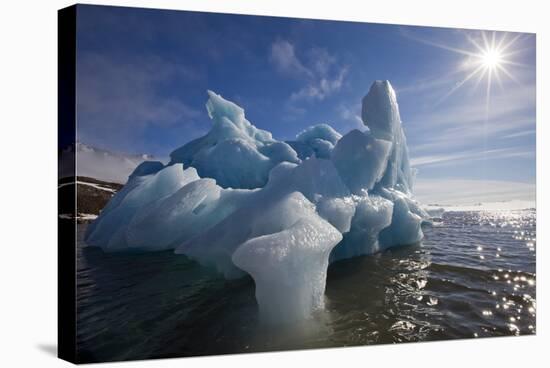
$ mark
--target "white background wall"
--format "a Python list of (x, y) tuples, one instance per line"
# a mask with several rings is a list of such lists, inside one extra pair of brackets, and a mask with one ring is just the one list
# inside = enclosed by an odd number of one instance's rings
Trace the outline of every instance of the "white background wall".
[[(57, 9), (70, 5), (68, 1), (2, 1), (0, 11), (0, 131), (0, 169), (0, 367), (56, 367), (70, 365), (55, 358), (56, 340), (56, 270), (57, 264), (56, 241), (56, 128)], [(549, 240), (548, 194), (543, 193), (543, 188), (550, 188), (548, 176), (550, 135), (548, 125), (550, 57), (550, 22), (544, 1), (452, 0), (330, 1), (242, 0), (130, 1), (94, 1), (103, 4), (288, 16), (406, 24), (537, 32), (537, 204), (538, 208), (537, 287), (537, 337), (499, 338), (308, 351), (133, 362), (116, 366), (141, 367), (153, 365), (160, 367), (216, 367), (220, 366), (313, 367), (352, 365), (364, 366), (439, 367), (489, 366), (494, 367), (533, 367), (547, 365), (550, 337), (548, 296), (549, 252), (545, 248)]]

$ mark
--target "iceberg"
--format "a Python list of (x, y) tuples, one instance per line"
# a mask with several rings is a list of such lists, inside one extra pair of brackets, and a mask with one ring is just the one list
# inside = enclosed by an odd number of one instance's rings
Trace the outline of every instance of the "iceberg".
[[(233, 201), (235, 210), (207, 231), (184, 242), (176, 249), (176, 253), (186, 255), (204, 265), (214, 267), (228, 279), (243, 276), (243, 270), (235, 264), (232, 258), (233, 253), (243, 244), (251, 238), (277, 233), (291, 227), (303, 217), (312, 213), (324, 219), (322, 223), (325, 227), (336, 228), (341, 227), (350, 222), (354, 211), (352, 203), (344, 201), (330, 205), (329, 201), (344, 199), (349, 195), (349, 191), (340, 179), (330, 161), (312, 158), (299, 165), (285, 162), (278, 165), (270, 173), (269, 181), (265, 187), (257, 190), (240, 190), (240, 195)], [(224, 189), (218, 205), (221, 211), (228, 207), (226, 196), (235, 196), (234, 189)], [(321, 207), (325, 210), (317, 212), (302, 212), (309, 202), (313, 208)], [(288, 202), (287, 197), (299, 193), (305, 200)], [(317, 245), (311, 243), (303, 245), (312, 247)], [(282, 209), (282, 203), (286, 203)]]
[(390, 157), (383, 177), (381, 181), (381, 186), (392, 188), (396, 188), (407, 194), (412, 190), (414, 174), (410, 167), (408, 152), (405, 135), (402, 127), (399, 110), (395, 93), (389, 81), (375, 81), (367, 94), (362, 101), (362, 120), (369, 128), (374, 138), (392, 142)]
[(340, 134), (327, 124), (318, 124), (307, 128), (296, 136), (295, 140), (285, 142), (294, 149), (297, 154), (299, 159), (304, 160), (310, 157), (315, 157), (319, 158), (330, 159), (331, 153), (336, 143), (342, 136)]
[[(108, 251), (127, 250), (132, 248), (127, 241), (127, 235), (128, 226), (134, 217), (160, 200), (174, 193), (187, 184), (199, 178), (194, 168), (188, 168), (184, 170), (182, 164), (176, 164), (162, 169), (155, 173), (143, 176), (138, 175), (142, 172), (148, 173), (148, 169), (144, 171), (142, 165), (138, 166), (124, 187), (116, 194), (102, 211), (99, 216), (87, 229), (85, 240), (88, 245), (98, 246)], [(149, 244), (146, 248), (150, 250), (157, 250), (157, 244)]]
[(277, 163), (285, 161), (296, 163), (300, 162), (296, 153), (288, 144), (273, 139), (271, 133), (257, 128), (248, 121), (242, 108), (211, 91), (208, 91), (209, 99), (206, 105), (209, 116), (214, 123), (208, 134), (193, 141), (177, 149), (170, 154), (171, 160), (169, 164), (181, 163), (195, 168), (200, 176), (215, 178), (219, 186), (235, 188), (257, 188), (266, 185), (269, 172)]
[(284, 219), (287, 226), (280, 226), (282, 231), (270, 232), (266, 235), (258, 235), (255, 230), (250, 238), (236, 249), (232, 257), (234, 264), (250, 274), (256, 283), (256, 298), (264, 321), (270, 322), (293, 321), (308, 318), (312, 312), (323, 307), (327, 269), (331, 250), (343, 238), (340, 232), (316, 214), (315, 206), (299, 192), (294, 192), (278, 201), (262, 220), (264, 226), (283, 225), (279, 222)]
[(257, 128), (246, 119), (244, 109), (209, 90), (206, 107), (213, 124), (209, 133), (172, 151), (170, 163), (144, 162), (130, 175), (126, 184), (112, 199), (86, 231), (86, 245), (100, 247), (106, 252), (125, 251), (157, 251), (171, 249), (219, 272), (229, 279), (249, 275), (255, 282), (256, 296), (261, 318), (266, 323), (288, 323), (309, 318), (323, 306), (328, 264), (344, 259), (371, 254), (393, 247), (417, 243), (423, 238), (421, 225), (431, 217), (413, 197), (414, 170), (410, 166), (406, 141), (395, 93), (389, 81), (375, 81), (363, 100), (362, 117), (366, 131), (354, 130), (342, 135), (327, 124), (316, 124), (299, 133), (293, 141), (277, 141), (269, 132)]
[(392, 142), (381, 139), (377, 139), (369, 132), (362, 132), (358, 130), (352, 130), (338, 141), (332, 156), (332, 160), (340, 176), (345, 182), (351, 191), (356, 194), (362, 195), (373, 189), (375, 184), (379, 183), (387, 170), (389, 154), (393, 146)]
[(394, 205), (392, 201), (373, 195), (373, 196), (361, 198), (356, 207), (352, 220), (350, 231), (345, 233), (342, 241), (334, 250), (331, 255), (331, 262), (363, 255), (373, 254), (380, 251), (379, 235), (381, 231), (391, 225)]
[(398, 245), (416, 243), (422, 239), (422, 231), (421, 229), (422, 217), (410, 211), (406, 201), (402, 198), (398, 198), (394, 203), (394, 206), (390, 225), (382, 230), (379, 235), (379, 240), (384, 249)]

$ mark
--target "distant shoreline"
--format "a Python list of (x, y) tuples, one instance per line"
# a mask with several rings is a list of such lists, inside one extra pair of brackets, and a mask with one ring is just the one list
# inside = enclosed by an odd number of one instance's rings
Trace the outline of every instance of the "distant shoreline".
[(536, 201), (512, 200), (510, 201), (505, 201), (470, 204), (458, 204), (454, 205), (448, 204), (429, 204), (424, 207), (428, 210), (443, 209), (447, 212), (458, 212), (481, 211), (505, 211), (528, 210), (536, 210)]

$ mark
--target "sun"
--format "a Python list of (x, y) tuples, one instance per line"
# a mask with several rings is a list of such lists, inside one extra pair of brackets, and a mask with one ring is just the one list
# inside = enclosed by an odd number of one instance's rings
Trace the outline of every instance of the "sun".
[(492, 49), (492, 48), (483, 52), (480, 56), (481, 62), (484, 67), (489, 69), (493, 69), (500, 68), (502, 64), (503, 58), (502, 53), (497, 49)]
[(467, 39), (473, 47), (473, 50), (465, 50), (455, 49), (456, 52), (468, 56), (469, 59), (475, 61), (469, 67), (474, 70), (466, 76), (465, 81), (475, 76), (479, 79), (487, 78), (488, 82), (493, 76), (500, 84), (501, 80), (501, 73), (514, 80), (515, 79), (508, 68), (514, 65), (520, 65), (512, 60), (512, 56), (517, 52), (511, 49), (521, 35), (520, 33), (515, 37), (508, 39), (508, 34), (504, 33), (498, 38), (496, 31), (489, 34), (486, 32), (481, 32), (481, 41), (475, 39), (471, 36), (467, 34)]
[(474, 38), (470, 35), (467, 35), (467, 39), (473, 48), (473, 50), (454, 49), (453, 51), (466, 56), (467, 60), (465, 69), (467, 74), (462, 81), (458, 83), (458, 88), (471, 79), (477, 79), (475, 85), (477, 86), (481, 80), (486, 79), (486, 84), (487, 94), (491, 90), (492, 84), (495, 81), (502, 86), (502, 74), (513, 80), (518, 82), (509, 69), (513, 65), (519, 65), (510, 58), (515, 54), (511, 49), (518, 39), (519, 35), (508, 40), (506, 32), (499, 37), (495, 31), (490, 34), (486, 32), (481, 32), (480, 40)]
[(458, 90), (468, 83), (472, 85), (474, 89), (484, 85), (487, 119), (489, 112), (490, 98), (495, 81), (502, 87), (503, 85), (503, 78), (511, 79), (518, 84), (520, 84), (513, 72), (513, 67), (524, 67), (526, 66), (513, 60), (515, 55), (522, 51), (517, 49), (517, 44), (520, 39), (527, 36), (519, 33), (512, 37), (509, 33), (495, 32), (486, 32), (482, 31), (476, 35), (470, 32), (464, 33), (469, 44), (470, 48), (459, 48), (432, 42), (426, 42), (429, 44), (455, 53), (464, 57), (457, 71), (463, 74), (460, 80), (455, 82), (449, 91), (440, 97), (436, 105), (442, 102)]

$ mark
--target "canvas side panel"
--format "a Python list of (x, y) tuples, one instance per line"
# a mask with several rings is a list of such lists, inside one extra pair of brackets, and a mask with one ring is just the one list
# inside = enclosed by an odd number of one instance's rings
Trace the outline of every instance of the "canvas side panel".
[(75, 146), (76, 140), (76, 15), (76, 5), (59, 10), (58, 15), (58, 309), (58, 357), (76, 364), (77, 359), (76, 346), (76, 182), (75, 172), (76, 168)]

